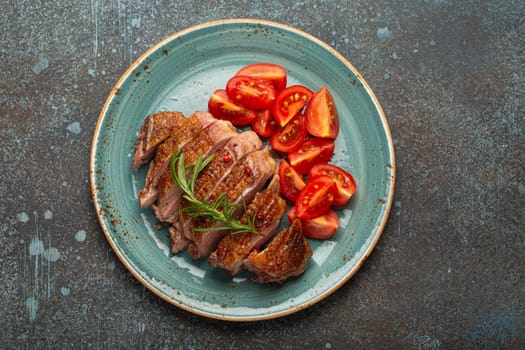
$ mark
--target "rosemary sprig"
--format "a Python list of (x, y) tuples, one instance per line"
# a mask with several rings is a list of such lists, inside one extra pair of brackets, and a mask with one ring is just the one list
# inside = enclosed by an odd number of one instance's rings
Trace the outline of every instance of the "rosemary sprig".
[[(255, 227), (254, 218), (246, 214), (246, 224), (242, 223), (234, 218), (234, 213), (241, 204), (230, 203), (226, 193), (221, 194), (214, 203), (210, 203), (206, 200), (202, 201), (195, 197), (195, 183), (200, 172), (212, 161), (214, 155), (203, 158), (201, 153), (194, 164), (185, 166), (184, 153), (178, 150), (172, 157), (170, 163), (170, 169), (172, 180), (184, 191), (183, 198), (189, 203), (182, 210), (193, 219), (198, 218), (203, 218), (220, 223), (220, 226), (214, 226), (212, 230), (230, 230), (232, 234), (245, 232), (258, 233)], [(211, 230), (208, 228), (194, 228), (195, 231), (206, 231)], [(189, 176), (185, 175), (189, 171)]]

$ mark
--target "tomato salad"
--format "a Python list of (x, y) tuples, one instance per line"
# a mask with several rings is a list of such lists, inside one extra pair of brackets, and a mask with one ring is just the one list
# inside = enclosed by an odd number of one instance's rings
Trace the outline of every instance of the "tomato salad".
[(329, 162), (335, 150), (335, 140), (339, 131), (338, 113), (332, 96), (325, 86), (314, 92), (304, 85), (287, 85), (287, 73), (284, 67), (271, 63), (254, 63), (243, 67), (228, 81), (224, 89), (217, 89), (209, 99), (208, 108), (211, 114), (218, 119), (228, 120), (237, 126), (250, 126), (259, 136), (269, 139), (270, 146), (282, 155), (278, 170), (281, 192), (293, 204), (288, 213), (288, 220), (301, 219), (304, 236), (315, 239), (328, 239), (335, 233), (339, 224), (339, 219), (333, 207), (346, 205), (356, 190), (356, 185), (353, 177), (348, 171)]

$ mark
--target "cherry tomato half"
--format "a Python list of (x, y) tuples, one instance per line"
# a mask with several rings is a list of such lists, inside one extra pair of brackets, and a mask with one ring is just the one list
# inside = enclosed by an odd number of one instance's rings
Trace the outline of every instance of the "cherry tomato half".
[[(300, 219), (303, 234), (307, 237), (315, 239), (327, 239), (333, 236), (337, 230), (339, 223), (339, 219), (337, 213), (333, 209), (329, 209), (326, 213), (313, 219), (309, 220), (304, 220)], [(296, 207), (291, 207), (287, 214), (289, 222), (293, 222), (297, 218)]]
[(252, 128), (259, 136), (266, 137), (270, 137), (278, 130), (278, 125), (271, 114), (270, 109), (259, 111), (256, 112), (256, 119), (252, 123)]
[(285, 159), (282, 159), (279, 165), (278, 171), (280, 188), (281, 192), (284, 196), (290, 200), (295, 202), (300, 192), (306, 185), (303, 178), (295, 171)]
[(286, 87), (287, 81), (287, 74), (285, 68), (277, 64), (269, 63), (255, 63), (247, 65), (239, 70), (235, 75), (243, 75), (258, 78), (269, 82), (272, 87), (277, 91), (281, 91)]
[(324, 176), (320, 176), (310, 180), (299, 194), (296, 203), (297, 216), (301, 219), (306, 220), (311, 220), (326, 213), (333, 203), (334, 198), (337, 191), (337, 185), (334, 179), (326, 175)]
[(329, 139), (317, 138), (309, 138), (302, 144), (300, 148), (288, 154), (288, 158), (292, 167), (300, 174), (307, 174), (313, 165), (320, 163), (327, 163), (332, 156), (335, 148), (335, 145), (333, 141)]
[(336, 139), (339, 131), (339, 126), (338, 115), (333, 98), (327, 88), (324, 86), (312, 96), (306, 108), (305, 113), (306, 121), (305, 121), (308, 132), (313, 136)]
[(338, 206), (346, 204), (350, 199), (356, 190), (356, 185), (355, 181), (353, 177), (350, 173), (343, 169), (337, 166), (330, 164), (317, 164), (312, 167), (308, 175), (310, 179), (314, 179), (317, 177), (325, 176), (329, 176), (335, 180), (337, 185), (337, 192), (334, 198), (333, 204)]
[(275, 119), (281, 127), (285, 126), (295, 115), (301, 111), (313, 94), (311, 90), (301, 85), (292, 85), (283, 90), (277, 95), (272, 109), (272, 113)]
[(274, 135), (270, 138), (270, 144), (273, 149), (282, 152), (291, 152), (297, 149), (301, 146), (304, 141), (307, 134), (304, 122), (304, 117), (301, 113), (297, 113), (295, 117), (286, 125), (283, 127), (278, 128)]
[(238, 126), (249, 125), (256, 117), (256, 112), (236, 104), (229, 98), (225, 90), (220, 89), (215, 91), (208, 101), (208, 108), (210, 112), (215, 118), (227, 120)]
[(270, 84), (263, 80), (253, 77), (238, 75), (236, 75), (227, 82), (226, 91), (229, 98), (237, 104), (241, 105), (250, 109), (257, 110), (266, 109), (271, 106), (275, 98), (275, 91)]

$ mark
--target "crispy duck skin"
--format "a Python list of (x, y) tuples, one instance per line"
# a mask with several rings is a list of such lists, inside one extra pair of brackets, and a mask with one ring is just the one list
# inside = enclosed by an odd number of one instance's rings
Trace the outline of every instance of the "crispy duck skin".
[(160, 177), (168, 167), (173, 154), (180, 149), (186, 144), (192, 141), (201, 130), (210, 126), (216, 121), (209, 113), (203, 112), (196, 112), (182, 123), (173, 129), (170, 137), (159, 146), (153, 159), (149, 166), (145, 181), (145, 187), (139, 192), (139, 204), (141, 208), (150, 207), (157, 199), (158, 195), (157, 184)]
[(258, 233), (247, 232), (231, 235), (226, 235), (219, 243), (217, 249), (210, 254), (209, 261), (210, 266), (223, 268), (228, 271), (231, 275), (235, 275), (241, 270), (243, 261), (249, 254), (253, 248), (259, 248), (274, 235), (279, 225), (280, 221), (286, 210), (286, 202), (280, 195), (279, 176), (275, 175), (267, 189), (262, 192), (257, 193), (254, 199), (248, 206), (246, 212), (243, 216), (240, 221), (246, 223), (246, 217), (255, 218), (254, 222)]
[(169, 137), (174, 128), (184, 125), (186, 118), (181, 112), (160, 112), (149, 115), (144, 121), (137, 135), (138, 141), (135, 148), (135, 152), (131, 167), (132, 169), (137, 170), (143, 165), (148, 163), (154, 155), (157, 147)]
[[(184, 155), (185, 165), (190, 165), (195, 163), (200, 155), (204, 158), (213, 153), (236, 135), (238, 135), (236, 129), (231, 122), (223, 120), (219, 120), (206, 128), (201, 130), (193, 140), (182, 147), (182, 151)], [(173, 182), (169, 166), (160, 177), (157, 184), (158, 196), (157, 203), (152, 207), (158, 219), (162, 221), (172, 223), (178, 219), (182, 193), (182, 190)]]
[(308, 242), (302, 233), (300, 220), (296, 219), (289, 228), (285, 229), (278, 233), (265, 249), (260, 252), (253, 252), (248, 255), (243, 264), (244, 267), (255, 274), (251, 281), (261, 283), (267, 283), (272, 282), (283, 283), (287, 278), (300, 275), (305, 270), (308, 260), (312, 255), (312, 251)]
[[(268, 180), (274, 175), (276, 167), (275, 161), (266, 147), (265, 149), (251, 153), (240, 161), (236, 163), (229, 174), (219, 183), (208, 200), (213, 203), (222, 193), (226, 193), (229, 202), (240, 205), (234, 215), (237, 219), (241, 216), (243, 209), (243, 204), (249, 204), (253, 199), (257, 192), (261, 191)], [(220, 231), (212, 229), (217, 223), (199, 219), (201, 220), (192, 220), (192, 227), (209, 228), (207, 231), (193, 231), (192, 241), (188, 247), (188, 251), (193, 258), (196, 259), (209, 255), (211, 251), (215, 249), (220, 240), (229, 232), (225, 230)]]
[(214, 158), (207, 168), (200, 173), (197, 179), (195, 186), (196, 190), (195, 194), (197, 199), (202, 200), (207, 199), (209, 195), (221, 181), (229, 172), (235, 163), (242, 158), (247, 155), (262, 148), (262, 142), (255, 132), (251, 131), (246, 131), (235, 136), (221, 149), (216, 152)]
[[(202, 201), (207, 200), (217, 185), (228, 174), (235, 163), (245, 156), (262, 148), (262, 142), (255, 132), (251, 131), (246, 131), (231, 138), (225, 146), (217, 150), (212, 161), (198, 176), (195, 187), (195, 194), (196, 198)], [(172, 240), (171, 249), (173, 253), (177, 253), (185, 249), (189, 242), (189, 238), (193, 240), (193, 234), (191, 230), (191, 219), (182, 212), (177, 221), (175, 221), (170, 229)], [(186, 205), (185, 199), (181, 199), (181, 208)], [(186, 242), (183, 241), (186, 236)]]

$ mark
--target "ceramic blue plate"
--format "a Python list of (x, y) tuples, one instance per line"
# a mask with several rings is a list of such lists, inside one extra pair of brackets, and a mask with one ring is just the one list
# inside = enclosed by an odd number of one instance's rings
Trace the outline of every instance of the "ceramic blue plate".
[[(137, 279), (158, 296), (182, 309), (211, 318), (239, 321), (249, 321), (274, 318), (296, 312), (314, 304), (334, 292), (354, 275), (371, 253), (381, 234), (387, 220), (393, 198), (395, 171), (393, 144), (388, 124), (380, 105), (371, 89), (357, 71), (343, 56), (315, 37), (291, 27), (267, 21), (238, 19), (217, 21), (198, 25), (174, 34), (152, 47), (132, 64), (113, 88), (102, 110), (96, 127), (91, 154), (90, 175), (93, 199), (102, 228), (110, 244), (121, 261)], [(132, 171), (130, 167), (138, 130), (147, 114), (164, 110), (177, 110), (189, 115), (196, 110), (206, 110), (208, 100), (215, 89), (224, 87), (227, 80), (243, 65), (256, 62), (274, 62), (287, 68), (289, 84), (298, 83), (316, 90), (325, 84), (333, 95), (340, 117), (340, 130), (332, 162), (345, 168), (355, 176), (357, 192), (348, 205), (340, 210), (340, 228), (330, 240), (311, 242), (313, 256), (304, 274), (281, 285), (261, 285), (250, 282), (248, 273), (233, 277), (221, 270), (210, 268), (205, 260), (193, 261), (187, 253), (172, 255), (169, 251), (169, 239), (166, 229), (159, 228), (151, 210), (138, 208), (137, 193), (143, 187), (146, 169)]]

